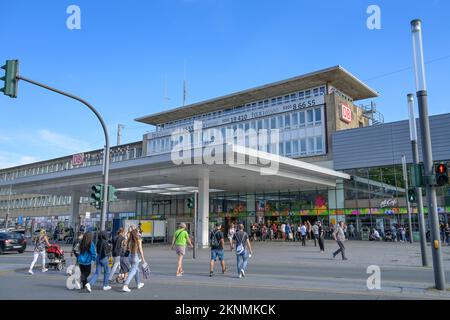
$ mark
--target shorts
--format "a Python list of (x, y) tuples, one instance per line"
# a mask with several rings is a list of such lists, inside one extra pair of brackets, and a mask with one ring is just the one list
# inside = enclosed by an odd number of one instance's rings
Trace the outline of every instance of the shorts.
[(177, 255), (180, 255), (178, 256), (183, 255), (183, 256), (185, 255), (185, 251), (186, 247), (184, 246), (177, 246), (179, 245), (175, 246), (176, 251)]
[(222, 249), (211, 249), (211, 260), (216, 261), (217, 257), (218, 257), (220, 261), (223, 261), (224, 257), (224, 250)]

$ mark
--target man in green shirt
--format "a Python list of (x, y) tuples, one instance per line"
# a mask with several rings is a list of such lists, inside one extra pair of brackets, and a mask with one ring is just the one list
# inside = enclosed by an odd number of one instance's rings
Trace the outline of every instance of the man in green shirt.
[(174, 247), (178, 256), (178, 266), (176, 275), (177, 277), (181, 276), (184, 272), (182, 264), (185, 253), (186, 244), (188, 243), (191, 248), (193, 248), (193, 246), (188, 234), (186, 230), (186, 224), (180, 222), (179, 227), (179, 228), (175, 233), (173, 238), (171, 250), (172, 249), (173, 251)]

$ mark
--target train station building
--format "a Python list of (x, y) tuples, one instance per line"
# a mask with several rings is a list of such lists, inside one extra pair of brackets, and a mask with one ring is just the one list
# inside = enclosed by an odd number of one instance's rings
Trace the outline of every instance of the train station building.
[[(149, 125), (150, 132), (143, 134), (143, 140), (111, 148), (110, 184), (119, 190), (119, 200), (109, 205), (108, 221), (115, 219), (157, 219), (167, 221), (167, 233), (170, 238), (177, 222), (186, 222), (191, 229), (194, 218), (193, 210), (187, 206), (188, 199), (198, 193), (198, 241), (205, 246), (208, 242), (208, 232), (215, 222), (221, 222), (226, 228), (233, 222), (242, 222), (248, 227), (254, 223), (265, 224), (322, 220), (325, 225), (342, 221), (353, 223), (358, 231), (367, 226), (388, 229), (392, 223), (407, 224), (406, 200), (401, 162), (402, 155), (406, 155), (408, 164), (412, 162), (408, 121), (385, 123), (372, 100), (378, 98), (378, 93), (342, 67), (337, 66), (181, 107), (141, 117), (135, 120)], [(89, 204), (91, 187), (102, 182), (103, 150), (95, 150), (87, 152), (0, 170), (0, 219), (8, 218), (22, 225), (54, 225), (57, 220), (69, 225), (98, 224), (100, 212)], [(450, 153), (446, 137), (450, 136), (450, 113), (430, 117), (434, 161), (450, 162)], [(438, 190), (439, 213), (442, 221), (447, 221), (450, 210), (448, 187)], [(417, 209), (412, 206), (413, 227), (418, 230)]]

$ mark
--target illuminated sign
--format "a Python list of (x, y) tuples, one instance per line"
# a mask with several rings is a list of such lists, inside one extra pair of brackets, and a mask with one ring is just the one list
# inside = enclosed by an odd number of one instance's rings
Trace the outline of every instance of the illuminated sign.
[(352, 119), (352, 112), (350, 108), (346, 105), (342, 104), (341, 109), (341, 120), (347, 123), (351, 123)]

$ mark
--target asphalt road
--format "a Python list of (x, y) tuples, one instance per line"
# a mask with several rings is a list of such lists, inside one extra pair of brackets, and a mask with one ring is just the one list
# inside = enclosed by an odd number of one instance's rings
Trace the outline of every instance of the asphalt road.
[[(90, 299), (172, 299), (176, 300), (237, 299), (265, 300), (290, 299), (410, 299), (450, 299), (450, 292), (441, 293), (430, 289), (434, 284), (432, 268), (421, 267), (420, 249), (417, 244), (347, 241), (346, 245), (349, 260), (343, 262), (338, 256), (334, 260), (331, 255), (336, 246), (333, 242), (327, 241), (325, 253), (320, 253), (311, 241), (304, 248), (297, 243), (255, 243), (254, 256), (250, 259), (246, 278), (237, 279), (235, 256), (230, 250), (225, 252), (225, 260), (229, 270), (224, 275), (219, 271), (220, 267), (216, 264), (216, 274), (209, 278), (209, 250), (198, 250), (197, 259), (193, 260), (191, 251), (187, 252), (184, 268), (185, 272), (183, 277), (175, 278), (176, 264), (176, 254), (166, 246), (150, 246), (145, 248), (146, 259), (150, 264), (152, 273), (150, 279), (145, 280), (145, 287), (136, 291), (134, 281), (130, 286), (132, 293), (124, 293), (120, 291), (121, 285), (113, 284), (113, 290), (105, 292), (101, 291), (101, 275), (92, 293), (68, 290), (65, 286), (66, 273), (51, 270), (46, 273), (40, 271), (39, 259), (33, 276), (26, 274), (32, 259), (32, 252), (28, 251), (22, 254), (8, 253), (0, 256), (0, 299), (63, 299), (67, 300)], [(367, 270), (369, 265), (378, 265), (381, 270), (381, 290), (368, 290), (366, 283), (368, 277)], [(447, 280), (450, 279), (450, 247), (443, 247), (443, 254)], [(428, 249), (429, 258), (431, 262), (431, 253)], [(66, 255), (70, 265), (70, 256)]]

